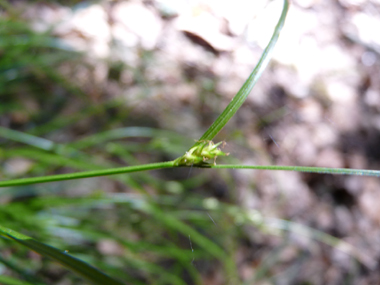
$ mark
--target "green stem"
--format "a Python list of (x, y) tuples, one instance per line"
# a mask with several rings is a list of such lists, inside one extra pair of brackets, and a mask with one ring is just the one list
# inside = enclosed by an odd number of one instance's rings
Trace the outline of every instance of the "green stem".
[(174, 167), (174, 161), (170, 161), (168, 162), (164, 162), (148, 164), (141, 165), (116, 168), (101, 170), (90, 171), (75, 173), (63, 174), (47, 176), (26, 178), (11, 180), (4, 181), (0, 181), (0, 187), (15, 186), (30, 184), (50, 182), (56, 181), (77, 179), (84, 178), (99, 176), (106, 176), (110, 175), (127, 173), (143, 171)]
[[(244, 102), (250, 93), (252, 89), (258, 80), (268, 64), (271, 58), (272, 53), (275, 46), (279, 37), (280, 32), (283, 28), (288, 9), (289, 4), (287, 0), (284, 0), (284, 4), (281, 16), (276, 26), (273, 34), (267, 46), (263, 52), (259, 61), (254, 69), (248, 78), (239, 91), (225, 109), (222, 113), (216, 120), (202, 136), (198, 141), (203, 141), (212, 140), (216, 135), (226, 124), (238, 110)], [(194, 146), (198, 145), (200, 143), (196, 143)]]
[(355, 169), (341, 168), (314, 167), (294, 166), (275, 166), (243, 165), (210, 165), (204, 166), (206, 165), (196, 166), (193, 167), (209, 168), (220, 169), (244, 169), (267, 170), (272, 170), (293, 171), (326, 174), (351, 175), (367, 176), (371, 176), (380, 177), (380, 171), (376, 170)]

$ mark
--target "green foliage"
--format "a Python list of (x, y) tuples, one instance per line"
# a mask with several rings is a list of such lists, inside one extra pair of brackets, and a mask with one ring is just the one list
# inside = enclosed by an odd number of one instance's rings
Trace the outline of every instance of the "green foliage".
[(49, 257), (76, 272), (80, 275), (94, 284), (108, 284), (113, 285), (124, 284), (111, 278), (80, 260), (76, 259), (72, 257), (68, 254), (57, 249), (39, 242), (27, 236), (4, 227), (0, 226), (0, 234), (13, 240), (39, 253), (44, 256)]

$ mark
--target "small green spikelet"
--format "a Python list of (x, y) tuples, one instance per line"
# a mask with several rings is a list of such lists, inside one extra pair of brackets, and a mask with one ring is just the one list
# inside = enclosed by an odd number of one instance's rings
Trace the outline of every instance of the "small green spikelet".
[(218, 148), (219, 145), (225, 146), (225, 142), (220, 142), (215, 144), (211, 141), (198, 141), (200, 143), (188, 150), (184, 155), (180, 157), (175, 160), (174, 165), (176, 166), (209, 165), (206, 161), (214, 158), (214, 165), (216, 165), (216, 160), (217, 156), (226, 156), (230, 153), (225, 153)]

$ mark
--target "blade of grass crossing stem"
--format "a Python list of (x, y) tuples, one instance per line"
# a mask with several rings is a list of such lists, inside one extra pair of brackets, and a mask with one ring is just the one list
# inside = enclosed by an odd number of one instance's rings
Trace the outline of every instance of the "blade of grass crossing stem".
[(46, 257), (48, 257), (58, 262), (67, 268), (75, 272), (84, 278), (88, 280), (94, 284), (105, 285), (103, 284), (112, 285), (121, 285), (124, 284), (108, 276), (97, 269), (80, 260), (69, 255), (57, 249), (45, 244), (39, 242), (27, 236), (17, 232), (4, 227), (0, 226), (0, 235), (11, 239)]
[[(281, 16), (276, 26), (273, 34), (258, 63), (248, 78), (239, 91), (225, 109), (222, 113), (203, 135), (199, 140), (212, 140), (215, 136), (226, 124), (243, 104), (247, 97), (265, 69), (269, 62), (275, 45), (279, 37), (280, 32), (283, 28), (288, 9), (289, 4), (287, 0), (284, 0), (284, 4)], [(194, 146), (198, 144), (197, 142)]]

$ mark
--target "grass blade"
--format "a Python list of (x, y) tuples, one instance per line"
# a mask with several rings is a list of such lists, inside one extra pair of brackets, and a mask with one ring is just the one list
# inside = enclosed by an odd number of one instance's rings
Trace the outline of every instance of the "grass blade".
[(46, 176), (16, 179), (12, 180), (0, 181), (0, 187), (17, 186), (30, 184), (52, 182), (57, 181), (77, 179), (83, 178), (87, 178), (99, 176), (104, 176), (134, 172), (152, 170), (156, 169), (169, 168), (175, 166), (173, 161), (168, 162), (154, 163), (135, 166), (131, 166), (125, 167), (115, 168), (100, 170), (89, 171), (74, 173), (62, 174)]
[(55, 147), (53, 142), (43, 138), (38, 137), (25, 133), (17, 131), (2, 127), (0, 127), (0, 137), (27, 144), (44, 150), (51, 150)]
[[(280, 32), (283, 27), (287, 13), (289, 4), (287, 0), (284, 0), (284, 4), (283, 8), (282, 13), (273, 33), (272, 37), (264, 51), (258, 63), (248, 78), (239, 91), (225, 109), (222, 113), (216, 120), (202, 136), (199, 140), (212, 140), (215, 136), (226, 124), (232, 117), (242, 105), (246, 99), (268, 64), (271, 58), (273, 51), (275, 45), (279, 37)], [(198, 144), (197, 142), (194, 146)]]
[(125, 127), (111, 130), (91, 135), (80, 140), (69, 144), (69, 146), (78, 149), (82, 149), (94, 146), (94, 145), (103, 144), (109, 141), (128, 138), (139, 137), (139, 138), (143, 137), (152, 138), (159, 137), (163, 137), (174, 140), (183, 139), (184, 142), (187, 139), (182, 137), (178, 134), (174, 132), (146, 127)]
[(107, 275), (103, 273), (97, 269), (78, 259), (71, 256), (57, 249), (47, 245), (39, 242), (27, 236), (17, 232), (4, 227), (0, 226), (0, 235), (11, 239), (46, 257), (48, 257), (58, 262), (67, 268), (75, 272), (84, 278), (88, 280), (94, 284), (105, 285), (103, 284), (116, 285), (120, 285), (124, 283), (118, 281), (113, 279)]
[(345, 168), (338, 168), (316, 167), (294, 166), (274, 166), (244, 165), (208, 165), (206, 166), (194, 166), (197, 167), (205, 168), (228, 169), (244, 169), (267, 170), (274, 170), (291, 171), (306, 172), (310, 173), (327, 174), (348, 175), (367, 176), (371, 176), (380, 177), (380, 170), (351, 169)]
[(230, 284), (235, 284), (236, 278), (237, 277), (236, 270), (236, 265), (233, 259), (218, 245), (201, 234), (195, 229), (169, 214), (167, 214), (160, 210), (159, 208), (151, 207), (150, 210), (154, 217), (156, 219), (162, 223), (167, 227), (174, 229), (181, 233), (185, 236), (189, 236), (189, 240), (190, 240), (196, 244), (201, 248), (219, 260), (223, 262), (225, 271), (227, 276), (232, 280), (235, 280)]

